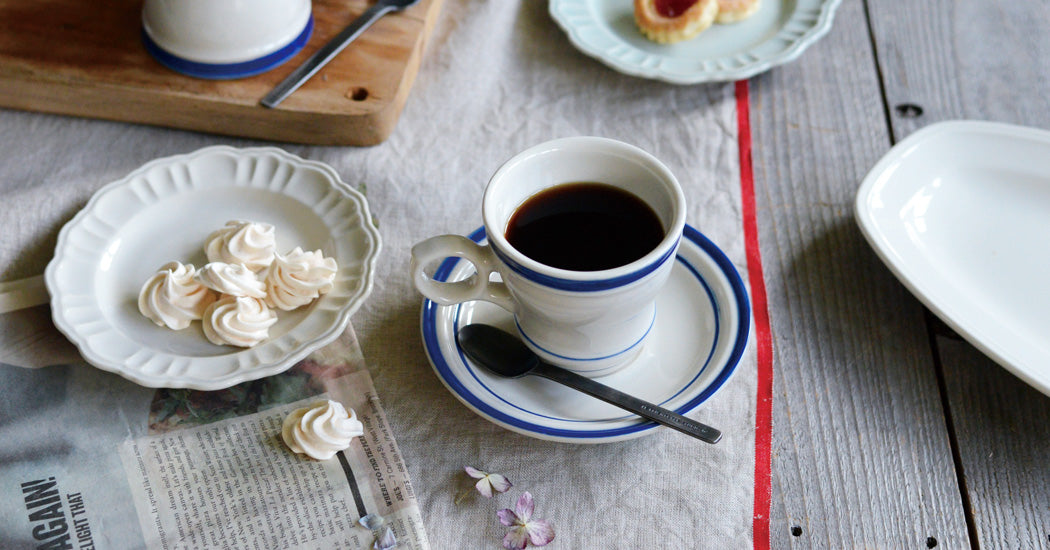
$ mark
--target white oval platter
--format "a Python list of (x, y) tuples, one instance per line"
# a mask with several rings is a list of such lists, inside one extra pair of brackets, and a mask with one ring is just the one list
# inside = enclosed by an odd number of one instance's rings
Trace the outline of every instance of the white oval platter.
[(971, 344), (1032, 386), (1050, 395), (1050, 295), (1045, 289), (1050, 262), (1050, 131), (997, 123), (974, 121), (951, 121), (929, 125), (898, 143), (873, 167), (860, 186), (856, 201), (856, 217), (863, 233), (882, 260), (915, 296)]

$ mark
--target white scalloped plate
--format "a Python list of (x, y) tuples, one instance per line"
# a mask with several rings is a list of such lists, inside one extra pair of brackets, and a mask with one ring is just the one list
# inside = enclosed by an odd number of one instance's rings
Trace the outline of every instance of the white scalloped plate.
[[(238, 149), (218, 145), (182, 155), (155, 160), (99, 190), (59, 234), (55, 256), (44, 271), (55, 325), (75, 344), (89, 363), (145, 386), (215, 390), (282, 372), (344, 331), (352, 315), (372, 290), (374, 267), (382, 244), (364, 197), (339, 179), (338, 174), (326, 164), (302, 159), (277, 148)], [(213, 345), (204, 338), (199, 321), (179, 332), (155, 325), (137, 311), (137, 296), (143, 282), (163, 264), (173, 259), (199, 266), (205, 262), (203, 244), (208, 234), (234, 218), (275, 224), (278, 251), (298, 246), (335, 258), (339, 266), (333, 290), (304, 308), (280, 313), (268, 340), (250, 349)]]
[(779, 65), (793, 60), (831, 28), (833, 17), (840, 0), (763, 0), (757, 12), (743, 21), (730, 24), (714, 24), (694, 39), (667, 45), (649, 41), (639, 31), (634, 20), (632, 0), (551, 0), (549, 6), (551, 15), (578, 49), (622, 73), (679, 84), (691, 84), (745, 79)]

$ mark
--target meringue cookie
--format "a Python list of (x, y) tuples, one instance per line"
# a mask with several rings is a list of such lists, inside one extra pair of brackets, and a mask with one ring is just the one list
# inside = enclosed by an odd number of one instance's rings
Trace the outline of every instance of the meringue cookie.
[(140, 313), (158, 325), (178, 330), (188, 327), (193, 320), (201, 319), (204, 312), (218, 297), (213, 291), (203, 285), (195, 278), (196, 270), (192, 264), (184, 265), (176, 261), (165, 264), (142, 286), (138, 299), (138, 306)]
[(211, 233), (207, 238), (204, 249), (209, 262), (223, 262), (233, 264), (241, 263), (254, 272), (258, 272), (270, 265), (274, 257), (275, 247), (275, 227), (270, 224), (239, 220), (227, 221), (225, 226)]
[(204, 334), (209, 341), (217, 345), (231, 345), (250, 348), (268, 338), (268, 330), (277, 320), (276, 312), (268, 308), (261, 299), (244, 296), (225, 296), (212, 304), (204, 313), (202, 325)]
[(256, 298), (266, 298), (266, 284), (257, 278), (256, 274), (243, 264), (231, 264), (220, 262), (210, 262), (200, 269), (196, 276), (199, 281), (205, 286), (222, 294), (238, 297), (245, 296)]
[(325, 403), (317, 403), (312, 406), (295, 410), (283, 421), (282, 438), (287, 446), (296, 454), (304, 454), (318, 460), (330, 459), (337, 452), (348, 448), (353, 438), (363, 434), (363, 427), (352, 408), (348, 414), (342, 403), (329, 400)]
[(300, 247), (296, 247), (286, 255), (275, 254), (275, 258), (266, 275), (266, 300), (269, 305), (284, 310), (292, 310), (309, 303), (316, 298), (332, 289), (334, 277), (338, 268), (335, 260), (331, 258), (324, 258), (321, 251), (304, 252)]

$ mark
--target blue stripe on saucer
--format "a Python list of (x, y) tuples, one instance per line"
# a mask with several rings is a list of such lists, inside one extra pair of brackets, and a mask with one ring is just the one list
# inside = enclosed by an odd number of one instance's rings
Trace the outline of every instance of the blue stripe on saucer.
[(244, 78), (260, 74), (280, 65), (298, 53), (308, 42), (314, 27), (312, 15), (300, 34), (284, 47), (268, 55), (244, 62), (220, 64), (206, 63), (189, 60), (163, 50), (143, 29), (142, 38), (146, 50), (161, 64), (177, 72), (199, 78), (216, 80)]

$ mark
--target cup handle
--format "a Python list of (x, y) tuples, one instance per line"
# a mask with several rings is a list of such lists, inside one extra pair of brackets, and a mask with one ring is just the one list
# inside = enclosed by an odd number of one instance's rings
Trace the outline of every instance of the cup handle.
[[(513, 313), (517, 312), (517, 306), (504, 283), (489, 280), (492, 273), (497, 271), (498, 260), (490, 247), (480, 245), (465, 237), (457, 235), (440, 235), (418, 243), (411, 250), (411, 268), (414, 286), (427, 298), (441, 305), (450, 305), (473, 300), (483, 300), (491, 302)], [(476, 272), (467, 279), (455, 282), (438, 282), (428, 276), (424, 271), (427, 266), (451, 256), (461, 258), (475, 265)]]

